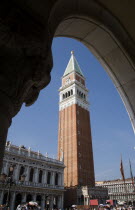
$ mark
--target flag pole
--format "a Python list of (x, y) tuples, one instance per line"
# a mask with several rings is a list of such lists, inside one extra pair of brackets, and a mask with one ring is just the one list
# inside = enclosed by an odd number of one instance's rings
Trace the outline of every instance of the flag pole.
[(128, 201), (128, 197), (126, 185), (125, 180), (124, 169), (122, 159), (122, 154), (121, 156), (120, 169), (120, 170), (124, 184), (125, 191), (126, 197), (127, 203)]
[(134, 179), (132, 171), (131, 162), (129, 158), (130, 173), (130, 174), (132, 182), (133, 188), (133, 193), (135, 199), (135, 190)]

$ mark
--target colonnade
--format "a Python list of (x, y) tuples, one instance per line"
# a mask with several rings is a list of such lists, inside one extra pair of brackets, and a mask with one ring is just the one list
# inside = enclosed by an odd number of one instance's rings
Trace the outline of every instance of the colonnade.
[[(25, 182), (29, 182), (30, 180), (30, 173), (31, 169), (33, 169), (32, 180), (31, 182), (45, 184), (54, 185), (63, 186), (63, 173), (51, 170), (43, 169), (38, 167), (25, 165), (25, 166), (20, 164), (16, 164), (14, 167), (13, 174), (13, 180), (15, 181), (19, 181), (19, 178), (21, 167), (24, 167), (24, 174), (26, 175), (25, 180)], [(10, 163), (8, 162), (6, 162), (2, 172), (8, 175), (9, 171)], [(41, 180), (39, 183), (39, 174), (41, 170), (42, 172)], [(48, 177), (49, 176), (51, 177)]]
[[(33, 193), (35, 194), (28, 192), (21, 192), (23, 193), (13, 191), (10, 195), (10, 209), (12, 210), (16, 208), (16, 204), (17, 205), (20, 203), (24, 203), (28, 202), (32, 200), (33, 201), (38, 202), (42, 209), (46, 208), (47, 209), (59, 208), (63, 208), (63, 194), (54, 194), (52, 193), (48, 194), (49, 193), (43, 194), (39, 194)], [(0, 205), (3, 204), (4, 204), (4, 196), (6, 193), (6, 191), (1, 191), (0, 194)], [(21, 199), (21, 200), (18, 201), (17, 199), (17, 195), (20, 195)], [(40, 202), (37, 198), (38, 195), (41, 199)]]

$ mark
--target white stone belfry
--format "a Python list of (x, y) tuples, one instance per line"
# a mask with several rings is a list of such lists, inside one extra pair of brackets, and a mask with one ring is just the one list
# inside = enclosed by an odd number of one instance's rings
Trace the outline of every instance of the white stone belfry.
[(85, 83), (82, 81), (85, 81), (85, 78), (79, 65), (74, 55), (74, 51), (71, 51), (71, 56), (65, 71), (63, 76), (62, 79), (62, 85), (59, 90), (59, 95), (60, 97), (59, 102), (60, 100), (59, 106), (59, 110), (61, 110), (73, 104), (77, 104), (87, 110), (89, 110), (88, 95), (88, 91), (86, 87), (85, 88)]

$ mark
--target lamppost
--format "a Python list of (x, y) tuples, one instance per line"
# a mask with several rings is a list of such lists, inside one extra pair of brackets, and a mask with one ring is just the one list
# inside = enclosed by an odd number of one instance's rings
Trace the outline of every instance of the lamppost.
[[(10, 191), (12, 186), (17, 184), (13, 181), (13, 174), (14, 166), (10, 166), (9, 171), (9, 175), (8, 176), (5, 174), (4, 173), (0, 175), (0, 181), (4, 184), (5, 188), (9, 189), (7, 191), (6, 208), (7, 207), (9, 207), (10, 195)], [(21, 175), (20, 185), (21, 184), (25, 181), (25, 177), (26, 177), (23, 173), (23, 175)]]

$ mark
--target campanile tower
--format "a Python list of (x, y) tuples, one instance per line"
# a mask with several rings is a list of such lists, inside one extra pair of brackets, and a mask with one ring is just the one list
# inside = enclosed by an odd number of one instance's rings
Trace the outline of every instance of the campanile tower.
[(62, 79), (62, 85), (59, 90), (60, 99), (59, 104), (59, 122), (58, 145), (58, 158), (61, 159), (64, 155), (64, 162), (65, 166), (64, 173), (64, 183), (66, 187), (84, 186), (87, 185), (92, 187), (95, 186), (94, 168), (93, 159), (92, 142), (89, 111), (88, 90), (85, 85), (85, 78), (82, 72), (74, 55), (74, 51), (71, 51), (71, 57), (69, 61), (63, 76)]

